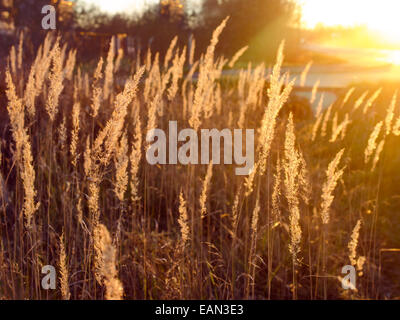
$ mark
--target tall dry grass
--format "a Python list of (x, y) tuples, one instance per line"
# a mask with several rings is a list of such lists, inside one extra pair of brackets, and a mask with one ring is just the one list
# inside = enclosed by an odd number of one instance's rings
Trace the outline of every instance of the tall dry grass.
[[(240, 70), (237, 78), (225, 78), (223, 71), (226, 67), (232, 68), (248, 47), (241, 48), (232, 59), (217, 56), (216, 48), (228, 19), (215, 30), (207, 51), (194, 62), (194, 39), (190, 52), (178, 46), (178, 39), (174, 38), (166, 54), (147, 51), (144, 56), (126, 57), (115, 51), (115, 39), (111, 40), (108, 57), (100, 57), (95, 68), (89, 69), (78, 61), (76, 50), (67, 48), (59, 37), (49, 34), (33, 59), (24, 54), (23, 36), (10, 52), (9, 65), (4, 77), (6, 102), (0, 105), (9, 116), (2, 124), (0, 258), (0, 297), (7, 299), (275, 299), (384, 298), (393, 287), (387, 285), (393, 274), (377, 274), (380, 252), (385, 246), (397, 246), (392, 212), (399, 209), (395, 185), (400, 179), (395, 169), (400, 122), (397, 94), (386, 88), (377, 89), (352, 87), (343, 91), (339, 100), (324, 110), (322, 95), (313, 119), (301, 119), (294, 107), (292, 93), (295, 81), (290, 75), (281, 73), (284, 57), (284, 43), (280, 46), (271, 74), (267, 75), (265, 63)], [(148, 130), (155, 128), (167, 129), (169, 120), (177, 120), (179, 128), (256, 128), (256, 164), (248, 177), (236, 176), (231, 165), (149, 165), (144, 155), (150, 146), (145, 140)], [(358, 268), (357, 291), (343, 291), (338, 278), (342, 267), (350, 263)], [(47, 292), (41, 288), (41, 267), (54, 264), (58, 272), (57, 290)], [(303, 86), (312, 64), (309, 63), (299, 78)], [(312, 90), (310, 103), (315, 101), (319, 85), (317, 81)], [(120, 71), (128, 64), (131, 73), (123, 79)]]

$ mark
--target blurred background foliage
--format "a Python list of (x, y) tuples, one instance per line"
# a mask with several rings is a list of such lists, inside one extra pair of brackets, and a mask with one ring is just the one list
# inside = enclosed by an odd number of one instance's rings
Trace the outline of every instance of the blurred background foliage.
[[(32, 42), (35, 49), (43, 41), (46, 31), (42, 30), (41, 23), (43, 16), (40, 9), (47, 4), (53, 4), (57, 11), (57, 31), (63, 34), (63, 39), (69, 41), (72, 47), (77, 46), (76, 34), (87, 32), (102, 34), (110, 36), (122, 33), (134, 38), (136, 45), (145, 52), (150, 45), (153, 52), (166, 52), (172, 38), (178, 34), (180, 44), (186, 45), (192, 35), (196, 40), (197, 52), (203, 52), (208, 44), (209, 36), (215, 28), (225, 17), (230, 16), (229, 22), (217, 49), (218, 53), (227, 56), (231, 56), (238, 50), (244, 46), (249, 45), (249, 49), (244, 56), (243, 60), (259, 62), (264, 61), (271, 62), (281, 40), (285, 38), (287, 43), (286, 52), (288, 61), (295, 51), (299, 41), (300, 10), (294, 0), (205, 0), (194, 6), (182, 0), (162, 0), (158, 3), (148, 4), (139, 12), (121, 13), (111, 15), (104, 12), (94, 5), (89, 5), (81, 0), (70, 1), (60, 0), (13, 0), (10, 14), (16, 30), (25, 30)], [(13, 37), (2, 37), (1, 56), (5, 56), (8, 52)], [(91, 58), (90, 52), (95, 51), (89, 46), (84, 45), (79, 47), (80, 58)]]

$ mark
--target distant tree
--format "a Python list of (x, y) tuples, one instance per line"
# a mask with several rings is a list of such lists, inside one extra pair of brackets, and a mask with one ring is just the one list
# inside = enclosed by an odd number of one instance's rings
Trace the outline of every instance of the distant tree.
[(181, 45), (186, 45), (187, 43), (188, 36), (190, 32), (187, 13), (182, 3), (177, 0), (165, 0), (157, 4), (148, 7), (140, 18), (131, 24), (130, 33), (139, 37), (142, 44), (145, 47), (151, 44), (151, 47), (154, 52), (158, 51), (162, 55), (166, 52), (171, 40), (177, 35)]
[(75, 8), (75, 12), (78, 29), (82, 30), (91, 31), (95, 31), (100, 29), (109, 24), (110, 16), (105, 13), (101, 11), (99, 7), (95, 5), (89, 5), (81, 1), (77, 1)]
[(42, 26), (41, 23), (43, 16), (41, 12), (43, 6), (49, 4), (49, 0), (14, 0), (13, 5), (13, 19), (16, 27), (19, 28), (27, 27), (33, 32), (37, 31), (38, 32), (42, 30)]

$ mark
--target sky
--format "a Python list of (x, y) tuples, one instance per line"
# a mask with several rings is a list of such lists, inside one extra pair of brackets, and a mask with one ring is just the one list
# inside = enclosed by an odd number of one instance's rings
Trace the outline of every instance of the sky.
[(330, 26), (340, 25), (344, 26), (367, 25), (372, 30), (377, 31), (387, 38), (393, 40), (400, 41), (400, 21), (399, 17), (400, 11), (400, 0), (310, 0), (302, 0), (303, 6), (303, 21), (307, 27), (311, 28), (320, 23)]
[(303, 4), (303, 11), (304, 19), (309, 26), (315, 26), (316, 24), (321, 22), (327, 25), (344, 25), (365, 24), (377, 27), (384, 27), (389, 23), (392, 27), (394, 21), (396, 21), (399, 14), (400, 4), (400, 0), (314, 0), (300, 0)]
[[(101, 9), (110, 13), (125, 12), (129, 12), (136, 11), (138, 12), (146, 6), (146, 4), (150, 4), (159, 3), (159, 0), (83, 0), (84, 2), (94, 4), (100, 7)], [(185, 0), (193, 5), (196, 5), (196, 3), (200, 3), (202, 0)]]
[(157, 3), (159, 1), (157, 0), (84, 0), (84, 2), (97, 5), (98, 6), (103, 10), (108, 12), (111, 13), (121, 12), (134, 11), (139, 11), (147, 4)]

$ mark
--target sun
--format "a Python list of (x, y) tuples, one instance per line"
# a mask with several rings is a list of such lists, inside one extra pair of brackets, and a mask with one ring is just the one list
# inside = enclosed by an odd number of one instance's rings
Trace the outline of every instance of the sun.
[(371, 30), (377, 32), (386, 40), (396, 43), (400, 43), (400, 21), (399, 17), (400, 9), (400, 0), (336, 0), (299, 0), (302, 7), (302, 17), (303, 23), (307, 28), (312, 28), (321, 23), (327, 26), (350, 26), (365, 25)]

